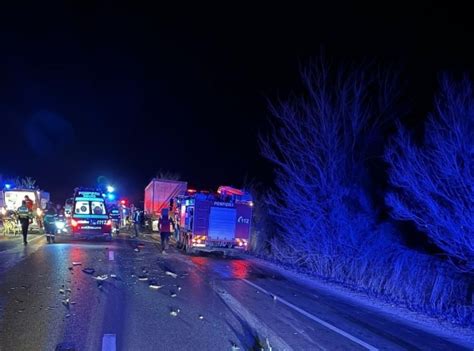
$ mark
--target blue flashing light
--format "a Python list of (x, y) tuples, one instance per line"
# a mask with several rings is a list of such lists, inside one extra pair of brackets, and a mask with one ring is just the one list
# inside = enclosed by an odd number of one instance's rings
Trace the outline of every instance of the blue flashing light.
[(4, 186), (6, 190), (7, 188), (7, 190), (11, 189), (11, 184), (5, 184)]
[(109, 185), (108, 187), (107, 185), (107, 192), (110, 193), (114, 192), (115, 191), (114, 187), (113, 187)]
[(114, 194), (110, 193), (107, 195), (108, 200), (113, 201), (115, 200), (116, 196)]

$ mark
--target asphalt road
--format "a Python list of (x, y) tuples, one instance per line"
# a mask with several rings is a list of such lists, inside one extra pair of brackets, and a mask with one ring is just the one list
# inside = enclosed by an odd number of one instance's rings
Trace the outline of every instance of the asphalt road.
[[(311, 287), (260, 264), (256, 260), (207, 256), (187, 256), (173, 249), (166, 257), (160, 254), (155, 242), (122, 238), (112, 242), (74, 241), (64, 240), (57, 244), (47, 245), (43, 236), (31, 237), (27, 247), (23, 247), (20, 241), (0, 241), (0, 351), (23, 350), (256, 350), (287, 350), (455, 350), (472, 349), (472, 345), (433, 334), (322, 289)], [(91, 275), (82, 271), (87, 268), (95, 269)], [(100, 275), (108, 275), (106, 280), (96, 280)]]

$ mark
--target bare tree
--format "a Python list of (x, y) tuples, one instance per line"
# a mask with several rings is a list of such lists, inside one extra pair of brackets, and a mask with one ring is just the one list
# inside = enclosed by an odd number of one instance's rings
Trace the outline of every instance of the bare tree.
[(305, 88), (304, 96), (290, 98), (270, 107), (274, 117), (273, 127), (270, 135), (261, 140), (263, 155), (275, 164), (276, 181), (276, 191), (269, 196), (267, 202), (271, 213), (275, 220), (280, 239), (278, 246), (275, 242), (273, 249), (299, 265), (309, 267), (328, 277), (343, 262), (342, 257), (363, 257), (363, 246), (371, 240), (376, 212), (368, 194), (368, 184), (367, 159), (378, 154), (381, 130), (393, 119), (399, 92), (395, 75), (370, 65), (333, 69), (321, 59), (302, 71), (302, 78)]
[(396, 136), (386, 151), (385, 158), (390, 166), (390, 181), (397, 190), (387, 195), (386, 202), (392, 209), (393, 218), (413, 221), (421, 231), (425, 232), (449, 257), (454, 258), (458, 266), (468, 270), (474, 270), (474, 98), (472, 84), (468, 79), (456, 82), (444, 76), (441, 81), (441, 91), (435, 100), (435, 110), (429, 117), (426, 123), (423, 143), (419, 146), (415, 144), (407, 131), (401, 125)]
[(36, 182), (36, 180), (31, 177), (22, 177), (24, 178), (17, 177), (15, 181), (15, 185), (17, 188), (30, 189), (36, 189), (38, 188)]
[(177, 180), (175, 181), (181, 180), (181, 176), (177, 173), (169, 171), (161, 170), (160, 169), (157, 173), (157, 178), (160, 179), (173, 180)]

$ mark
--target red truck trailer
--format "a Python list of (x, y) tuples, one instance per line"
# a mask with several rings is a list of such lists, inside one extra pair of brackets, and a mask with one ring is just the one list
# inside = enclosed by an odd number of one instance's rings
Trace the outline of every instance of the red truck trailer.
[(241, 190), (225, 186), (222, 186), (216, 194), (198, 192), (193, 194), (188, 194), (177, 198), (179, 231), (178, 246), (187, 252), (206, 251), (222, 251), (227, 252), (231, 249), (235, 249), (246, 250), (250, 239), (250, 233), (253, 202), (250, 194)]
[(145, 189), (144, 198), (144, 210), (153, 217), (157, 217), (160, 215), (162, 208), (169, 208), (170, 204), (170, 200), (174, 199), (185, 194), (187, 189), (187, 182), (162, 179), (153, 179)]

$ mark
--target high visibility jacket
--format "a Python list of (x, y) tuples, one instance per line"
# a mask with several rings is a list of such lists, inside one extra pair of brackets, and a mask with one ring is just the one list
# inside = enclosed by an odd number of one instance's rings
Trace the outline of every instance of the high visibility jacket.
[(18, 213), (18, 217), (21, 219), (25, 219), (25, 218), (29, 219), (32, 218), (32, 213), (29, 209), (29, 208), (25, 206), (20, 206), (17, 211)]
[(48, 210), (45, 215), (44, 218), (44, 222), (50, 224), (55, 222), (57, 215), (55, 210)]

